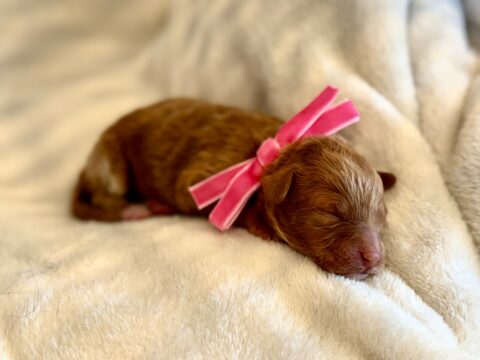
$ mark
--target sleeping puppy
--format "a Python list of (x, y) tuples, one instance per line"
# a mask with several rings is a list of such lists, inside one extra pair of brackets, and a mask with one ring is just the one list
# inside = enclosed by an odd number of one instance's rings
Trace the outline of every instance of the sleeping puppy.
[[(95, 146), (79, 178), (72, 201), (72, 212), (77, 218), (110, 221), (138, 219), (154, 215), (181, 214), (207, 216), (212, 207), (198, 211), (187, 188), (212, 175), (254, 156), (263, 139), (274, 135), (282, 124), (281, 120), (266, 115), (189, 99), (176, 99), (161, 102), (126, 115), (105, 131)], [(261, 180), (261, 186), (242, 212), (235, 224), (262, 238), (284, 242), (297, 251), (309, 257), (324, 270), (356, 279), (362, 279), (377, 272), (382, 264), (383, 254), (380, 233), (386, 222), (387, 211), (383, 199), (383, 192), (394, 185), (395, 177), (388, 173), (378, 173), (344, 141), (336, 137), (307, 137), (284, 148), (279, 157), (266, 168)]]

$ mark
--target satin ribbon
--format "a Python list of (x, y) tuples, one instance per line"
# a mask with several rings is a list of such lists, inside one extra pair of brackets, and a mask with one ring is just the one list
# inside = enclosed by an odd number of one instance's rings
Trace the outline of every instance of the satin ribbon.
[(359, 120), (359, 115), (352, 102), (347, 100), (333, 106), (331, 106), (339, 91), (335, 88), (328, 86), (308, 105), (282, 126), (274, 137), (267, 138), (258, 149), (255, 157), (230, 167), (190, 187), (189, 190), (198, 208), (202, 209), (219, 200), (209, 216), (210, 222), (220, 230), (225, 230), (231, 227), (254, 192), (259, 188), (262, 174), (265, 168), (278, 157), (282, 149), (292, 143), (304, 137), (319, 135), (328, 136)]

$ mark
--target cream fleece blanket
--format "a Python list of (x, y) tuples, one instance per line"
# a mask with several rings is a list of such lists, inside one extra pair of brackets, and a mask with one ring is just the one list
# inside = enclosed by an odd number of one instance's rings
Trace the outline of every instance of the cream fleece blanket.
[[(100, 0), (68, 1), (4, 0), (0, 4), (0, 359), (172, 359), (176, 358), (421, 359), (480, 359), (480, 79), (476, 47), (480, 42), (480, 5), (478, 1), (432, 0), (329, 0), (261, 0), (176, 0), (171, 2)], [(343, 133), (376, 167), (396, 173), (399, 184), (387, 196), (390, 223), (384, 239), (387, 256), (385, 272), (363, 283), (321, 272), (312, 262), (280, 244), (263, 242), (238, 229), (220, 235), (204, 220), (175, 217), (120, 224), (80, 223), (68, 217), (68, 196), (77, 173), (101, 130), (122, 113), (165, 96), (189, 95), (266, 111), (287, 118), (328, 84), (336, 85), (357, 104), (363, 120)]]

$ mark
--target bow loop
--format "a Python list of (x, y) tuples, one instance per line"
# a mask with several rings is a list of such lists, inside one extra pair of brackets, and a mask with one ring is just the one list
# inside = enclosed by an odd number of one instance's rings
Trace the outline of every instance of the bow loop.
[(230, 167), (190, 187), (189, 190), (198, 208), (201, 209), (219, 200), (209, 217), (211, 223), (220, 230), (228, 229), (235, 221), (253, 193), (259, 188), (261, 177), (265, 168), (279, 156), (282, 148), (306, 136), (321, 135), (330, 135), (359, 120), (358, 112), (350, 101), (345, 101), (332, 107), (331, 106), (338, 92), (335, 88), (329, 86), (306, 107), (280, 128), (274, 138), (270, 137), (263, 141), (256, 153), (256, 156), (241, 163)]

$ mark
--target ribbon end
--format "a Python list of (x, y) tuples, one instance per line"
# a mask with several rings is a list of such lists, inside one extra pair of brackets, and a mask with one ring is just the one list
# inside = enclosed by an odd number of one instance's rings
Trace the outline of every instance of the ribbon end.
[(223, 232), (227, 230), (233, 225), (216, 217), (214, 212), (212, 211), (209, 216), (209, 221), (212, 225), (220, 231)]
[(331, 85), (327, 85), (324, 89), (323, 91), (322, 89), (322, 93), (325, 92), (325, 91), (338, 93), (339, 91), (340, 90), (336, 87)]
[(195, 186), (188, 187), (188, 191), (190, 194), (198, 210), (201, 210), (205, 208), (216, 201), (220, 197), (214, 197), (203, 201), (199, 198), (201, 194), (198, 194), (198, 186), (194, 185)]

